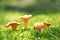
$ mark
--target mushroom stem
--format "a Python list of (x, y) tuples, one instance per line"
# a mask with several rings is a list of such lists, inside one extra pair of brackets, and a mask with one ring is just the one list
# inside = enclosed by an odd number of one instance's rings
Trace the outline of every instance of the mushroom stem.
[(24, 21), (24, 28), (27, 29), (28, 27), (28, 21)]
[(43, 32), (43, 28), (42, 27), (39, 31), (39, 32)]
[(16, 30), (17, 27), (16, 26), (12, 26), (12, 30)]

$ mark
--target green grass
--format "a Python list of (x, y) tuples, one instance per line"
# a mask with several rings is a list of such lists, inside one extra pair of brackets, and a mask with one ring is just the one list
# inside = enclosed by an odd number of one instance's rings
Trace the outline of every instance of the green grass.
[[(23, 26), (23, 22), (19, 19), (17, 18), (22, 15), (29, 14), (24, 12), (10, 11), (3, 11), (0, 15), (0, 40), (33, 40), (37, 39), (42, 40), (60, 40), (60, 18), (59, 20), (60, 14), (58, 13), (53, 13), (49, 14), (51, 13), (47, 14), (45, 14), (41, 13), (43, 14), (38, 14), (34, 13), (31, 15), (33, 15), (31, 19), (29, 21), (29, 25), (28, 23), (29, 27), (28, 25), (29, 29), (27, 30), (22, 29), (24, 25)], [(49, 21), (47, 22), (51, 23), (51, 25), (48, 29), (44, 28), (43, 31), (44, 32), (40, 32), (33, 29), (33, 27), (34, 23), (38, 22), (42, 22), (43, 21)], [(12, 20), (16, 20), (16, 21), (21, 23), (22, 24), (18, 26), (16, 31), (13, 31), (12, 28), (7, 28), (5, 27), (6, 23), (11, 22), (9, 21), (14, 21)]]

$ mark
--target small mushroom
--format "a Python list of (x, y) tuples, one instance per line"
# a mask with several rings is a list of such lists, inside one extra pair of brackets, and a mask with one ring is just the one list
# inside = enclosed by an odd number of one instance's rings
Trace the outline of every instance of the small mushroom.
[(44, 28), (46, 28), (50, 27), (51, 24), (47, 22), (43, 22), (44, 26)]
[(52, 24), (50, 24), (46, 22), (38, 22), (34, 24), (34, 29), (37, 30), (42, 31), (42, 28), (47, 28)]
[(10, 21), (7, 25), (6, 23), (6, 27), (7, 27), (11, 26), (13, 30), (16, 30), (17, 26), (21, 23), (19, 23), (15, 21), (11, 22)]
[(23, 16), (19, 16), (19, 20), (20, 18), (24, 23), (24, 29), (27, 29), (28, 27), (28, 20), (33, 16), (31, 15), (25, 15)]

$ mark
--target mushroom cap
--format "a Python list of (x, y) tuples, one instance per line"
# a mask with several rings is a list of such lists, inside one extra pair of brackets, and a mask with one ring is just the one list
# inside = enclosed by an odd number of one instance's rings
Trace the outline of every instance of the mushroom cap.
[(24, 21), (26, 21), (32, 17), (32, 15), (26, 15), (22, 16), (19, 16), (19, 20), (20, 19)]
[(11, 26), (17, 26), (21, 23), (19, 23), (15, 21), (11, 22), (10, 21), (7, 25), (6, 23), (6, 27)]
[(38, 29), (38, 30), (42, 28), (44, 25), (43, 23), (38, 22), (34, 24), (34, 29)]
[(47, 22), (42, 22), (44, 23), (44, 27), (49, 27), (51, 24)]
[(24, 15), (23, 18), (28, 18), (32, 17), (32, 15)]

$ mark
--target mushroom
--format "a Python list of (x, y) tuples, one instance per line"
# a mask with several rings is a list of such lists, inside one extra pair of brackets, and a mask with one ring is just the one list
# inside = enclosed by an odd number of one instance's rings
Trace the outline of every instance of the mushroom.
[(38, 22), (34, 24), (34, 29), (37, 30), (42, 31), (42, 28), (47, 28), (52, 24), (50, 24), (46, 22)]
[(20, 18), (24, 23), (24, 29), (27, 29), (28, 27), (28, 20), (33, 16), (31, 15), (25, 15), (23, 16), (19, 16), (19, 20)]
[(11, 22), (10, 22), (6, 24), (6, 28), (7, 27), (11, 26), (13, 30), (16, 30), (17, 26), (21, 23), (19, 23), (15, 21)]
[(47, 22), (42, 23), (45, 25), (42, 27), (46, 28), (50, 27), (51, 24)]

